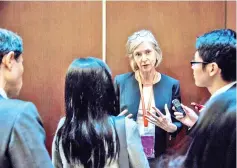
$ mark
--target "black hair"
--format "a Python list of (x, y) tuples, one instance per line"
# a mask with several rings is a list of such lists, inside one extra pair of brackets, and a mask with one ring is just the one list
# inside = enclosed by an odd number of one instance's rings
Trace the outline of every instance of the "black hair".
[(97, 58), (90, 57), (88, 58), (80, 58), (73, 61), (68, 70), (65, 83), (65, 96), (66, 118), (64, 123), (57, 133), (56, 146), (57, 148), (59, 144), (61, 140), (63, 151), (68, 162), (68, 163), (75, 164), (81, 164), (87, 168), (95, 167), (100, 168), (105, 166), (108, 159), (110, 163), (118, 157), (119, 149), (119, 142), (113, 121), (111, 123), (111, 116), (119, 115), (119, 102), (115, 90), (111, 75), (107, 65)]
[(12, 51), (14, 52), (14, 58), (17, 60), (22, 53), (23, 51), (23, 43), (21, 37), (14, 33), (8, 30), (0, 28), (0, 65), (4, 56), (5, 55)]
[[(215, 62), (221, 70), (221, 75), (224, 81), (230, 82), (235, 81), (236, 81), (236, 32), (230, 29), (218, 29), (220, 30), (215, 30), (207, 33), (197, 38), (196, 44), (196, 48), (200, 56), (203, 60), (205, 62), (212, 63), (210, 62)], [(203, 64), (204, 69), (207, 64)]]

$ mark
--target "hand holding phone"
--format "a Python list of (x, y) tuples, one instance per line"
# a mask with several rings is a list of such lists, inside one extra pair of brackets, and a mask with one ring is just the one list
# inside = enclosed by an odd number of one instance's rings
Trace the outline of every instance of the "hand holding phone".
[(180, 101), (178, 99), (174, 99), (172, 102), (172, 103), (177, 111), (182, 113), (184, 117), (186, 114), (185, 112), (181, 105)]
[(127, 106), (123, 106), (123, 108), (121, 110), (120, 114), (117, 116), (123, 116), (124, 115), (128, 118), (132, 118), (132, 114), (128, 113), (128, 111)]

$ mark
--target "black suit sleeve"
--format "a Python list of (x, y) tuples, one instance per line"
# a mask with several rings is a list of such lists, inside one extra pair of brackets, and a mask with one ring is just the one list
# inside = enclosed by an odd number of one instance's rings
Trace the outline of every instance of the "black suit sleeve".
[(198, 120), (197, 122), (196, 120), (196, 122), (191, 128), (187, 128), (187, 132), (186, 130), (187, 135), (188, 135), (192, 137), (196, 136), (194, 135), (196, 134), (192, 132), (195, 132), (192, 130), (195, 130), (195, 128), (197, 125)]
[(19, 103), (15, 110), (19, 110), (19, 111), (12, 129), (11, 136), (9, 144), (9, 156), (11, 160), (12, 167), (17, 168), (51, 168), (53, 167), (48, 153), (45, 146), (45, 133), (40, 117), (36, 108), (33, 103), (28, 102), (24, 103)]

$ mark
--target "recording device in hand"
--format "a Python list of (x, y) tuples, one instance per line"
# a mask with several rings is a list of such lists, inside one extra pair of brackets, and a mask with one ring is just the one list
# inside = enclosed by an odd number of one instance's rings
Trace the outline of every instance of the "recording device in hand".
[(172, 102), (172, 103), (175, 107), (175, 109), (179, 112), (183, 113), (183, 116), (187, 115), (186, 114), (181, 105), (180, 101), (178, 99), (174, 99)]

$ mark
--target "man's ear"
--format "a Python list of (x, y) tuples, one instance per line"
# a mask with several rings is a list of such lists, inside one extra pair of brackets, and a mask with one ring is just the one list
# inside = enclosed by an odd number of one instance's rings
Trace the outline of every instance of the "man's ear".
[(11, 71), (13, 65), (14, 57), (14, 53), (15, 52), (11, 51), (3, 57), (2, 62), (5, 67)]
[(211, 63), (209, 65), (209, 75), (212, 76), (216, 75), (216, 74), (220, 73), (220, 70), (218, 66), (215, 62)]

